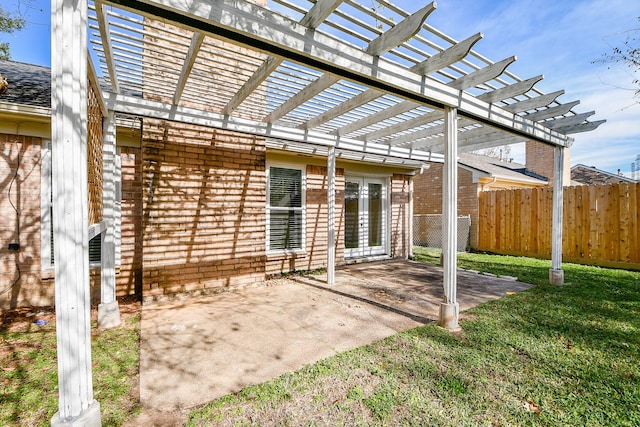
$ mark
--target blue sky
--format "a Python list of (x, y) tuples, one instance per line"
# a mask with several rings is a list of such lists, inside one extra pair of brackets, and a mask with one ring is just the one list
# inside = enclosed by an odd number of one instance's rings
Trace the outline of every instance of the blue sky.
[[(560, 102), (582, 101), (574, 110), (580, 112), (597, 111), (589, 120), (608, 119), (606, 123), (595, 131), (573, 135), (576, 141), (571, 151), (571, 165), (581, 163), (614, 172), (620, 169), (629, 175), (632, 163), (640, 153), (640, 98), (634, 98), (632, 82), (634, 75), (629, 69), (618, 65), (592, 63), (614, 46), (623, 44), (626, 31), (640, 27), (640, 2), (625, 0), (439, 0), (437, 10), (429, 17), (427, 22), (455, 39), (461, 40), (477, 32), (484, 32), (484, 37), (474, 49), (494, 62), (515, 54), (518, 60), (508, 68), (523, 79), (541, 74), (546, 78), (535, 86), (547, 93), (564, 89), (566, 94), (559, 98)], [(50, 66), (50, 2), (46, 0), (3, 0), (3, 7), (12, 12), (18, 11), (28, 22), (27, 29), (17, 33), (0, 35), (0, 40), (10, 42), (13, 60)], [(427, 1), (395, 0), (395, 4), (410, 12), (416, 10)], [(524, 162), (524, 152), (522, 146), (513, 146), (512, 155), (516, 161)], [(634, 78), (640, 77), (637, 71)]]

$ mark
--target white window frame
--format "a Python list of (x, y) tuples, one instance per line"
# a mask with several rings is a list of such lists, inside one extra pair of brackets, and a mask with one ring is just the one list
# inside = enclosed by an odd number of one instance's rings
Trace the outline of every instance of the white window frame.
[[(55, 267), (54, 261), (51, 256), (52, 252), (52, 219), (51, 215), (52, 201), (52, 174), (51, 151), (51, 140), (42, 140), (41, 153), (41, 257), (41, 270), (53, 270)], [(116, 252), (116, 266), (120, 266), (121, 220), (121, 185), (116, 184), (116, 197), (117, 201), (114, 206), (116, 218), (115, 226)], [(116, 157), (116, 180), (120, 183), (121, 175), (121, 164), (118, 154)], [(101, 267), (101, 262), (90, 262), (90, 268)]]
[[(267, 255), (278, 254), (298, 254), (306, 252), (306, 165), (293, 164), (289, 163), (272, 163), (270, 162), (266, 164), (266, 210), (266, 249)], [(291, 209), (302, 212), (301, 237), (301, 247), (294, 249), (270, 249), (270, 218), (272, 210), (289, 210)], [(288, 208), (272, 207), (270, 203), (270, 171), (273, 167), (277, 168), (297, 170), (301, 171), (301, 208)]]

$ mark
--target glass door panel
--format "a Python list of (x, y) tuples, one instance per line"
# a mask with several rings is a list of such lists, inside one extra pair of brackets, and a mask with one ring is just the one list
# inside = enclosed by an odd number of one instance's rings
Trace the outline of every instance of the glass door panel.
[(345, 181), (345, 239), (345, 257), (350, 258), (387, 254), (388, 231), (387, 223), (387, 186), (384, 179), (361, 177), (347, 177)]
[(382, 246), (382, 218), (383, 214), (382, 185), (377, 183), (368, 183), (368, 246), (372, 247), (377, 246)]
[(345, 187), (345, 248), (351, 249), (359, 247), (360, 225), (360, 184), (357, 182), (346, 182)]

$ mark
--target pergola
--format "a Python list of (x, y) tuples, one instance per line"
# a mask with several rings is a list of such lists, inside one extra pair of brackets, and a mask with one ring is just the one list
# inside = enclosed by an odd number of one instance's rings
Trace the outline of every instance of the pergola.
[[(104, 118), (104, 222), (102, 313), (116, 313), (112, 202), (114, 185), (115, 116), (147, 117), (235, 131), (265, 137), (268, 147), (326, 155), (329, 180), (328, 199), (329, 237), (328, 282), (334, 283), (335, 164), (337, 158), (394, 164), (418, 165), (426, 161), (443, 161), (444, 301), (441, 306), (440, 325), (457, 328), (456, 271), (457, 152), (533, 140), (555, 147), (554, 177), (562, 176), (564, 149), (573, 143), (570, 134), (593, 130), (605, 121), (586, 121), (594, 112), (578, 113), (573, 109), (580, 101), (562, 103), (557, 100), (564, 90), (546, 94), (533, 87), (543, 76), (522, 79), (505, 69), (517, 58), (511, 57), (494, 63), (472, 49), (483, 36), (478, 33), (458, 42), (427, 23), (436, 6), (435, 1), (410, 14), (384, 0), (376, 0), (374, 7), (356, 0), (271, 0), (268, 8), (243, 0), (104, 0), (52, 0), (52, 159), (55, 211), (54, 236), (60, 403), (53, 425), (100, 425), (100, 410), (92, 391), (87, 248), (87, 216), (86, 107), (87, 77), (99, 80), (102, 88), (101, 105)], [(552, 283), (562, 284), (562, 179), (554, 179)], [(202, 91), (214, 82), (225, 83), (203, 100)]]

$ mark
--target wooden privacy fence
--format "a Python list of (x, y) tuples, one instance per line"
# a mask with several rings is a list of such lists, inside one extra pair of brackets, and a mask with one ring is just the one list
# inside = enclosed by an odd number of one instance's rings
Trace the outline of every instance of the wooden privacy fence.
[[(563, 261), (577, 263), (639, 269), (640, 263), (640, 183), (623, 183), (610, 185), (575, 186), (564, 188), (563, 219)], [(479, 199), (479, 234), (478, 249), (503, 254), (522, 255), (549, 259), (551, 255), (552, 203), (552, 187), (481, 192)]]

